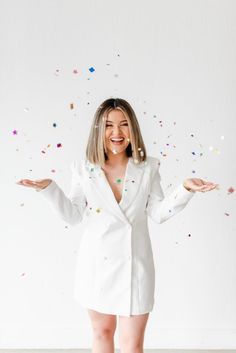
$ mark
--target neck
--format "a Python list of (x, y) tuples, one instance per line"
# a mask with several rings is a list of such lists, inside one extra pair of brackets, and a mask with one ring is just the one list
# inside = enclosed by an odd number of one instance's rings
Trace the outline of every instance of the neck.
[(121, 165), (125, 165), (129, 157), (125, 154), (127, 153), (121, 153), (115, 154), (107, 152), (108, 159), (106, 161), (106, 165), (112, 166)]

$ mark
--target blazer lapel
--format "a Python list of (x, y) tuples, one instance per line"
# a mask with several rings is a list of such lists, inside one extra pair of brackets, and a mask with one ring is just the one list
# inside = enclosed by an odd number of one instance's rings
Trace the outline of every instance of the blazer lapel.
[(97, 192), (100, 196), (103, 201), (110, 210), (125, 223), (129, 222), (125, 214), (125, 210), (131, 205), (135, 198), (139, 190), (141, 183), (143, 175), (145, 162), (139, 164), (135, 164), (133, 158), (129, 156), (129, 159), (127, 163), (125, 176), (123, 182), (123, 189), (121, 201), (117, 203), (113, 192), (106, 177), (104, 172), (100, 166), (91, 163), (87, 160), (87, 169), (89, 172), (89, 176), (90, 180), (94, 187), (95, 192)]

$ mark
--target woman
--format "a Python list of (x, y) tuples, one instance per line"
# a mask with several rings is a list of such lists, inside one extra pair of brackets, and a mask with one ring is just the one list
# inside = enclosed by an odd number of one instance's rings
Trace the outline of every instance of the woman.
[(147, 224), (147, 215), (158, 223), (162, 223), (183, 209), (196, 192), (206, 192), (216, 188), (217, 184), (195, 178), (187, 179), (182, 183), (169, 195), (165, 197), (161, 187), (159, 170), (160, 164), (159, 159), (147, 156), (139, 125), (135, 113), (129, 103), (123, 99), (107, 99), (98, 108), (95, 114), (91, 129), (86, 151), (86, 158), (78, 164), (75, 160), (72, 164), (72, 180), (70, 193), (68, 198), (53, 179), (46, 179), (33, 181), (26, 179), (20, 180), (18, 184), (34, 188), (49, 201), (53, 209), (62, 219), (71, 224), (84, 223), (84, 230), (79, 250), (76, 275), (74, 296), (87, 310), (90, 317), (94, 333), (93, 348), (93, 353), (109, 353), (114, 352), (114, 335), (116, 327), (116, 317), (119, 316), (119, 335), (121, 352), (143, 352), (144, 333), (148, 318), (154, 304), (155, 275), (153, 257)]

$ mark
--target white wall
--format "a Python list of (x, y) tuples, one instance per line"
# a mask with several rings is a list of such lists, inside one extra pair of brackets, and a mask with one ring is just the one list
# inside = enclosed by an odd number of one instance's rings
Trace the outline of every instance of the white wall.
[[(57, 218), (37, 192), (14, 183), (21, 178), (35, 179), (49, 177), (55, 179), (65, 192), (69, 191), (70, 170), (69, 165), (73, 158), (83, 158), (91, 121), (96, 108), (103, 100), (113, 96), (128, 99), (137, 114), (149, 155), (160, 157), (163, 190), (166, 194), (186, 178), (197, 177), (219, 183), (221, 188), (208, 193), (198, 193), (183, 211), (162, 225), (150, 223), (150, 230), (156, 266), (156, 302), (146, 330), (145, 348), (236, 348), (236, 272), (235, 193), (229, 195), (228, 188), (236, 186), (235, 148), (236, 28), (236, 1), (189, 1), (185, 0), (151, 1), (124, 0), (114, 1), (23, 0), (19, 1), (0, 0), (0, 79), (1, 121), (0, 152), (1, 164), (0, 325), (0, 348), (79, 348), (91, 347), (92, 334), (88, 313), (75, 302), (72, 295), (76, 256), (81, 234), (80, 226), (70, 227)], [(73, 111), (69, 108), (72, 101), (76, 107)], [(92, 74), (89, 70), (90, 66), (96, 68)], [(116, 332), (116, 347), (120, 346)], [(57, 148), (56, 143), (62, 143), (62, 148)], [(79, 74), (72, 74), (75, 68)]]

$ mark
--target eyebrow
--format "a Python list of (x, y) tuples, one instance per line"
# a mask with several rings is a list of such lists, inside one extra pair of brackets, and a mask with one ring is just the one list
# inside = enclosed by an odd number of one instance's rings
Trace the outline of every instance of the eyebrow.
[[(105, 122), (109, 122), (112, 123), (114, 122), (108, 120)], [(119, 121), (122, 122), (126, 122), (128, 120), (121, 120), (123, 121)]]

